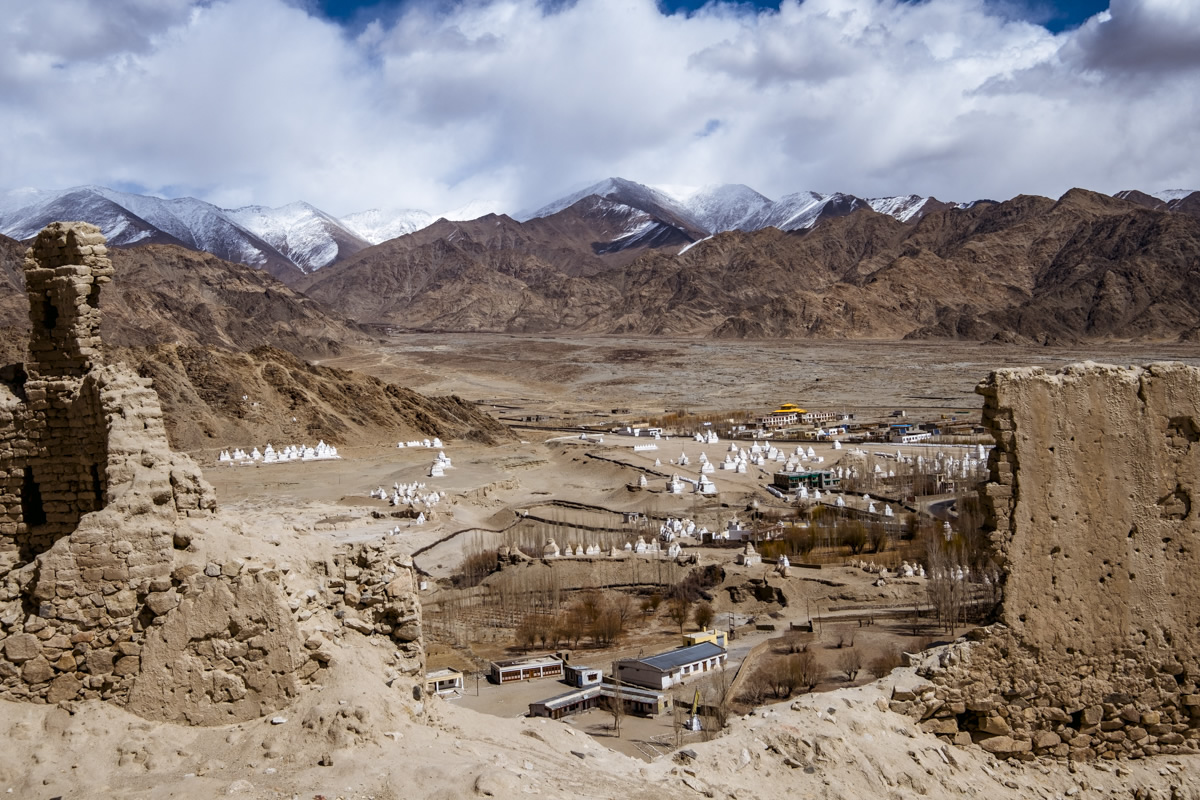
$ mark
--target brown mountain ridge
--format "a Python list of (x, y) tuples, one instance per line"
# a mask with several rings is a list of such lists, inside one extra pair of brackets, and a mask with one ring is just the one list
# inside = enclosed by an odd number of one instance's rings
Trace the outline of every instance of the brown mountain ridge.
[(642, 333), (726, 337), (931, 338), (998, 339), (1047, 343), (1090, 339), (1176, 339), (1195, 335), (1200, 315), (1200, 218), (1075, 188), (1058, 200), (1032, 196), (934, 211), (909, 225), (864, 208), (806, 231), (786, 233), (773, 229), (719, 234), (678, 252), (674, 247), (645, 252), (628, 263), (597, 266), (583, 257), (570, 258), (578, 239), (551, 253), (548, 233), (530, 247), (522, 224), (501, 217), (486, 223), (508, 233), (487, 235), (456, 222), (452, 237), (426, 231), (379, 245), (309, 277), (306, 294), (351, 319), (412, 329), (508, 332)]

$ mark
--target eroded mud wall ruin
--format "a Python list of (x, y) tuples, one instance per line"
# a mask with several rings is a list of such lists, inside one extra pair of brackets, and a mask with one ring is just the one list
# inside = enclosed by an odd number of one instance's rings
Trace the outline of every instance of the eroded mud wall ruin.
[(99, 294), (113, 273), (99, 229), (85, 223), (55, 223), (41, 232), (27, 254), (25, 272), (32, 326), (29, 362), (0, 372), (0, 698), (64, 704), (83, 699), (109, 700), (151, 718), (210, 725), (248, 719), (283, 708), (330, 659), (329, 650), (299, 627), (318, 610), (348, 630), (388, 637), (395, 647), (395, 671), (412, 677), (424, 674), (419, 607), (413, 586), (410, 559), (378, 548), (348, 548), (317, 568), (323, 590), (297, 597), (281, 570), (236, 559), (197, 564), (197, 522), (215, 522), (216, 496), (191, 458), (170, 451), (158, 398), (150, 383), (125, 366), (101, 364)]
[(900, 700), (936, 733), (974, 740), (993, 752), (1027, 758), (1037, 752), (1077, 758), (1114, 758), (1200, 750), (1200, 525), (1195, 507), (1200, 476), (1200, 369), (1179, 364), (1156, 364), (1140, 369), (1081, 364), (1053, 374), (1034, 368), (997, 371), (977, 389), (985, 397), (984, 421), (997, 440), (990, 457), (991, 479), (982, 489), (994, 555), (1005, 571), (1002, 618), (975, 645), (950, 651), (944, 670), (932, 674), (937, 689), (926, 697)]

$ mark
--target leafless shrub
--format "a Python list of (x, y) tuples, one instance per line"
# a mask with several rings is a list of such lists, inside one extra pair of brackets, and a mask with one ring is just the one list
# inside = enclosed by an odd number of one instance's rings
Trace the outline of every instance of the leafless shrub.
[(861, 653), (857, 650), (852, 648), (843, 651), (838, 659), (838, 669), (844, 673), (849, 681), (854, 681), (857, 675), (862, 670), (862, 658)]
[(690, 604), (686, 597), (682, 595), (677, 595), (669, 601), (667, 615), (679, 628), (681, 634), (690, 616)]
[(894, 669), (903, 665), (903, 657), (898, 647), (893, 645), (885, 650), (878, 656), (870, 661), (868, 668), (869, 672), (876, 678), (880, 678), (889, 674)]
[(804, 692), (811, 692), (820, 681), (826, 677), (826, 671), (819, 663), (813, 653), (806, 650), (788, 658), (788, 668), (793, 689)]

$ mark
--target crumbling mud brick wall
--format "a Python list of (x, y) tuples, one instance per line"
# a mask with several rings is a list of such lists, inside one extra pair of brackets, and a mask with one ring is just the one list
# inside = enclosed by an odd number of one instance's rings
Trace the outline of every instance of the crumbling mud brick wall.
[(973, 644), (953, 649), (931, 674), (935, 687), (924, 696), (899, 699), (935, 732), (965, 740), (967, 736), (997, 754), (1027, 758), (1039, 753), (1079, 759), (1132, 757), (1200, 750), (1200, 497), (1200, 369), (1179, 364), (1154, 364), (1144, 368), (1120, 368), (1084, 363), (1053, 374), (1034, 368), (996, 371), (977, 390), (985, 397), (984, 420), (997, 441), (989, 460), (992, 480), (981, 489), (995, 557), (1005, 572), (1002, 618)]
[[(101, 364), (99, 292), (113, 274), (99, 229), (84, 223), (55, 223), (41, 232), (26, 256), (25, 271), (32, 326), (29, 362), (0, 372), (0, 698), (62, 704), (84, 699), (110, 700), (148, 717), (211, 725), (252, 718), (281, 708), (330, 660), (329, 650), (301, 633), (300, 623), (313, 614), (289, 593), (286, 573), (263, 564), (194, 564), (196, 522), (216, 520), (216, 496), (192, 459), (169, 450), (159, 399), (148, 382), (123, 365)], [(330, 566), (325, 612), (364, 632), (388, 634), (396, 644), (397, 672), (418, 677), (423, 671), (419, 608), (413, 588), (411, 562), (361, 549), (338, 556)]]

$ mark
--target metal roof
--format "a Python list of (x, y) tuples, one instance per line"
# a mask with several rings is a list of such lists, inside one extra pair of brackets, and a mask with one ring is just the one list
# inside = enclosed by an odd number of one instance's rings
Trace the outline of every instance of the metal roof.
[(521, 658), (491, 662), (491, 667), (502, 669), (510, 669), (519, 667), (524, 668), (529, 668), (541, 666), (551, 666), (556, 664), (560, 665), (563, 663), (561, 659), (553, 656), (534, 656), (536, 657)]
[[(611, 684), (596, 684), (591, 686), (577, 689), (539, 701), (530, 704), (533, 706), (540, 706), (552, 711), (599, 695), (609, 698), (614, 698), (619, 691)], [(634, 686), (627, 683), (622, 683), (619, 692), (623, 700), (647, 703), (662, 703), (665, 697), (664, 693), (641, 687)]]
[(663, 672), (668, 672), (680, 667), (712, 658), (724, 654), (726, 650), (713, 642), (705, 642), (700, 644), (685, 647), (643, 659), (635, 659), (636, 662), (649, 666)]
[(532, 705), (541, 706), (551, 710), (556, 709), (591, 698), (600, 694), (601, 690), (599, 685), (593, 685), (593, 686), (577, 689), (543, 700), (530, 704)]

